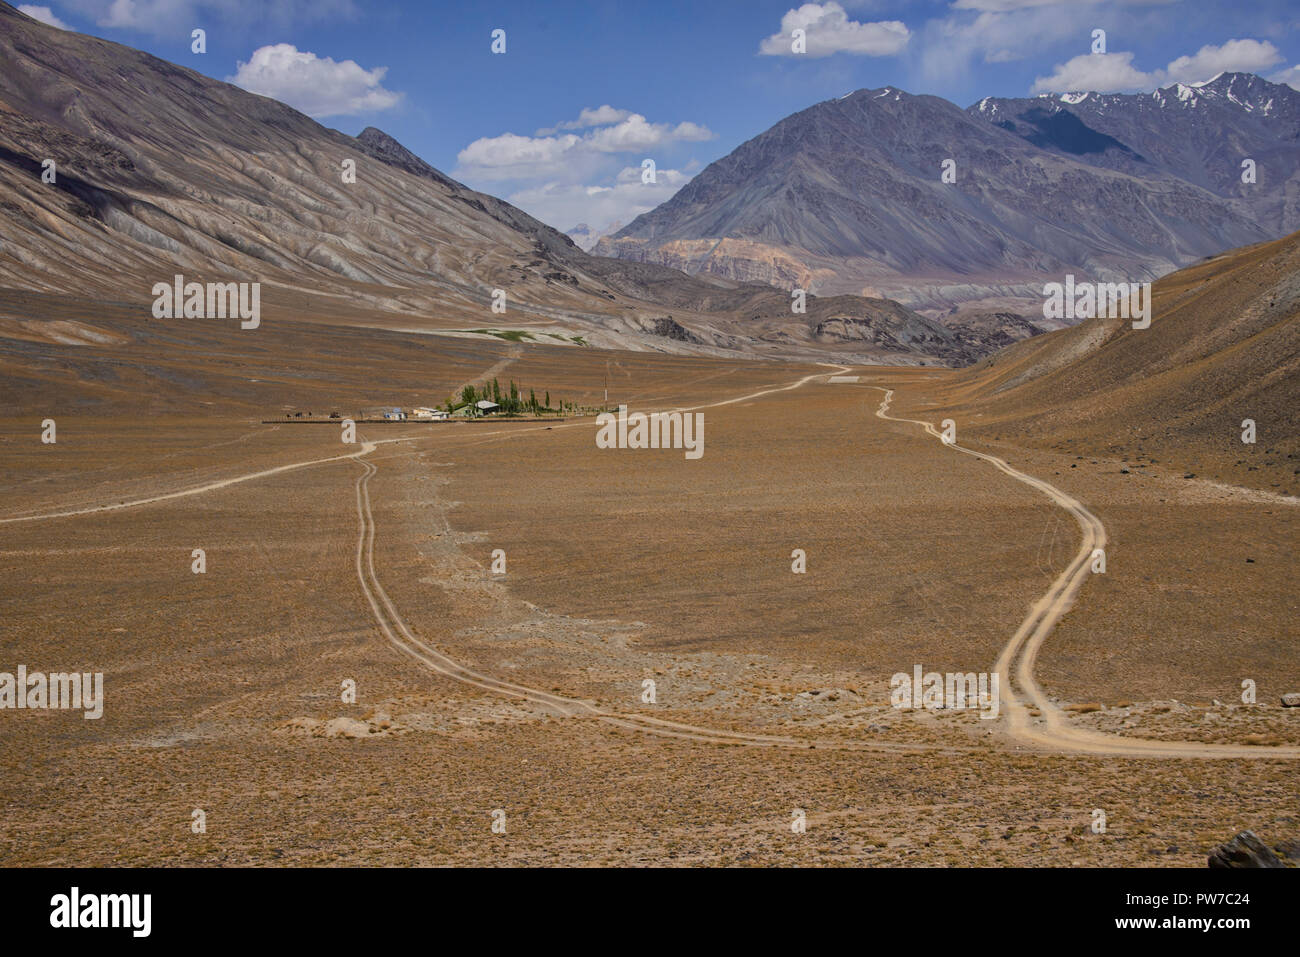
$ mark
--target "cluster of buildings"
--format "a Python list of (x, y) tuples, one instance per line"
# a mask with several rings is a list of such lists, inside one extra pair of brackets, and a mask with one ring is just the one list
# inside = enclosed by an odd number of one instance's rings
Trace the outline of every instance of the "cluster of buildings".
[(447, 411), (430, 408), (418, 407), (407, 410), (400, 407), (382, 410), (382, 419), (392, 421), (421, 420), (437, 420), (449, 418)]
[[(435, 421), (448, 419), (451, 414), (444, 410), (424, 407), (415, 407), (409, 410), (398, 407), (393, 407), (382, 411), (382, 418), (391, 421)], [(480, 400), (468, 408), (459, 410), (457, 414), (475, 415), (479, 416), (496, 414), (499, 410), (498, 404), (485, 400)]]

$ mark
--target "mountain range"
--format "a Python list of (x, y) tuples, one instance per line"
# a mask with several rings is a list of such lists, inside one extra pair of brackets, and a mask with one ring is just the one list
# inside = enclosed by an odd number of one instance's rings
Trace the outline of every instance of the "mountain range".
[[(31, 318), (6, 290), (66, 296), (89, 320), (104, 301), (149, 315), (153, 285), (179, 274), (196, 281), (260, 281), (267, 321), (311, 321), (457, 335), (515, 334), (538, 341), (636, 350), (893, 363), (965, 365), (1049, 326), (1037, 314), (1043, 279), (1071, 269), (1101, 280), (1154, 278), (1179, 265), (1295, 228), (1300, 93), (1242, 73), (1142, 96), (1077, 95), (981, 101), (968, 109), (890, 88), (853, 94), (800, 111), (703, 170), (671, 200), (596, 243), (595, 254), (506, 202), (458, 183), (373, 126), (353, 137), (325, 127), (290, 107), (119, 44), (47, 26), (0, 2), (0, 327)], [(1256, 160), (1258, 182), (1241, 183), (1239, 153)], [(790, 310), (793, 286), (810, 290), (805, 314)], [(943, 159), (955, 160), (956, 182), (940, 182)], [(507, 294), (507, 312), (491, 311), (494, 290)], [(97, 342), (93, 325), (70, 334), (81, 342)]]
[[(887, 296), (923, 310), (1032, 308), (1044, 283), (1069, 271), (1096, 281), (1145, 281), (1228, 248), (1279, 237), (1300, 226), (1300, 92), (1249, 74), (1225, 73), (1203, 84), (1179, 84), (1148, 94), (1062, 94), (1023, 99), (984, 99), (964, 110), (938, 97), (912, 95), (892, 87), (854, 92), (793, 114), (707, 167), (669, 200), (598, 243), (594, 252), (706, 275), (835, 293)], [(1246, 159), (1254, 161), (1255, 182), (1243, 182)]]
[[(153, 285), (180, 275), (197, 282), (259, 281), (265, 321), (311, 321), (457, 334), (488, 334), (505, 328), (542, 341), (655, 351), (821, 358), (834, 354), (852, 361), (969, 363), (1002, 343), (1005, 335), (955, 330), (882, 297), (810, 297), (806, 314), (792, 314), (789, 293), (720, 276), (690, 276), (666, 266), (587, 255), (568, 237), (498, 198), (474, 191), (436, 170), (379, 129), (368, 128), (355, 138), (324, 126), (283, 104), (116, 43), (50, 27), (0, 2), (0, 279), (0, 320), (26, 321), (21, 305), (7, 306), (3, 289), (62, 294), (84, 303), (88, 318), (103, 301), (138, 309), (148, 318)], [(491, 311), (494, 289), (505, 292), (506, 313)]]

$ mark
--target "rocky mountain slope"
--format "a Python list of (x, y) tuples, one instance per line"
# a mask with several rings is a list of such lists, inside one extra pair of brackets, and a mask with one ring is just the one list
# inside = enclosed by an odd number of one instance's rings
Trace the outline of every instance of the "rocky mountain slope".
[[(914, 96), (897, 89), (861, 90), (790, 116), (706, 168), (671, 199), (597, 245), (598, 253), (741, 280), (761, 280), (783, 288), (799, 285), (819, 292), (891, 296), (915, 307), (941, 309), (978, 300), (991, 312), (1012, 301), (1041, 304), (1041, 284), (1068, 271), (1095, 281), (1144, 281), (1225, 249), (1274, 237), (1297, 227), (1295, 91), (1240, 74), (1208, 84), (1193, 98), (1204, 107), (1195, 113), (1173, 88), (1148, 98), (1074, 97), (1023, 101), (983, 101), (967, 111), (934, 96)], [(1253, 188), (1234, 189), (1243, 156), (1254, 156), (1267, 172)], [(956, 181), (941, 181), (948, 159)], [(1231, 130), (1222, 144), (1214, 141), (1220, 129)]]
[[(1300, 226), (1300, 91), (1245, 73), (1224, 73), (1205, 83), (1178, 84), (1146, 94), (1071, 93), (1024, 99), (987, 98), (970, 107), (967, 113), (992, 122), (1051, 152), (1066, 155), (1093, 166), (1143, 176), (1155, 171), (1166, 173), (1247, 208), (1264, 229), (1280, 236)], [(1243, 182), (1243, 160), (1255, 163), (1255, 183)]]
[[(567, 237), (501, 200), (469, 189), (430, 166), (381, 131), (370, 127), (354, 138), (324, 127), (290, 107), (121, 45), (45, 25), (0, 2), (0, 287), (66, 294), (90, 303), (110, 301), (150, 312), (153, 285), (179, 274), (197, 282), (260, 282), (264, 321), (311, 319), (426, 331), (524, 326), (601, 346), (648, 350), (847, 357), (895, 362), (934, 361), (966, 363), (990, 351), (980, 340), (958, 340), (937, 324), (879, 299), (855, 300), (835, 307), (861, 323), (857, 334), (840, 336), (816, 330), (829, 308), (811, 304), (808, 316), (791, 315), (788, 301), (752, 310), (771, 290), (719, 277), (691, 277), (664, 266), (590, 257)], [(494, 288), (507, 293), (507, 313), (490, 311)], [(690, 335), (662, 335), (668, 315)]]

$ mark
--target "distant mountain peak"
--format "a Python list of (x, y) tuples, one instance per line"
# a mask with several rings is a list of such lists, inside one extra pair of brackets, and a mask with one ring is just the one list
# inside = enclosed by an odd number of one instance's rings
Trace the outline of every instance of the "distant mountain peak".
[(1226, 76), (1238, 76), (1242, 74), (1230, 74), (1224, 71), (1222, 71), (1208, 80), (1191, 83), (1186, 85), (1199, 88), (1212, 86)]
[(405, 147), (392, 136), (374, 126), (368, 126), (355, 139), (366, 148), (369, 153), (382, 161), (407, 172), (422, 176), (452, 187), (463, 188), (460, 184), (449, 178)]
[(823, 102), (826, 104), (837, 103), (858, 99), (868, 101), (888, 98), (892, 101), (900, 101), (904, 99), (918, 99), (915, 95), (896, 87), (890, 86), (879, 88), (862, 88), (851, 91), (843, 95)]
[[(1277, 84), (1251, 73), (1224, 71), (1207, 80), (1194, 82), (1177, 81), (1147, 93), (1103, 93), (1085, 90), (1046, 92), (1038, 94), (1031, 99), (1039, 102), (1076, 106), (1085, 102), (1104, 105), (1132, 102), (1139, 98), (1150, 98), (1163, 105), (1180, 104), (1194, 108), (1201, 99), (1221, 99), (1249, 111), (1260, 109), (1269, 98), (1288, 97), (1297, 92), (1286, 84)], [(1026, 102), (1016, 98), (985, 97), (970, 108), (979, 113), (997, 113), (1005, 104)]]
[(594, 228), (589, 224), (585, 222), (580, 223), (566, 231), (566, 235), (580, 248), (588, 252), (592, 250), (603, 236), (612, 234), (622, 228), (622, 223), (616, 221), (602, 228)]
[[(110, 41), (45, 26), (0, 3), (0, 287), (68, 297), (80, 314), (90, 302), (107, 298), (122, 315), (147, 316), (154, 282), (182, 273), (208, 279), (265, 283), (274, 289), (275, 322), (377, 322), (385, 328), (457, 328), (481, 326), (491, 290), (509, 288), (511, 309), (589, 334), (589, 344), (674, 352), (750, 351), (760, 356), (825, 356), (828, 350), (850, 361), (967, 363), (1002, 343), (995, 335), (956, 333), (875, 294), (822, 300), (810, 295), (806, 317), (792, 315), (787, 293), (751, 281), (698, 278), (664, 266), (588, 256), (572, 240), (508, 203), (451, 180), (380, 128), (368, 127), (352, 138), (282, 103)], [(894, 123), (894, 104), (885, 109), (832, 111), (826, 129)], [(168, 344), (189, 334), (144, 322), (139, 336)], [(44, 157), (58, 160), (58, 180), (41, 182)], [(160, 136), (164, 126), (186, 136)], [(14, 331), (0, 328), (0, 346)]]
[[(1249, 74), (1223, 73), (1198, 87), (1175, 84), (1154, 94), (1104, 94), (1083, 90), (1020, 99), (984, 98), (966, 111), (937, 96), (909, 94), (891, 85), (821, 101), (780, 121), (705, 168), (671, 198), (594, 247), (598, 253), (739, 279), (810, 288), (824, 296), (870, 288), (926, 307), (980, 299), (1028, 298), (1035, 277), (1074, 270), (1101, 276), (1156, 276), (1225, 248), (1276, 237), (1300, 225), (1300, 210), (1289, 198), (1300, 185), (1293, 154), (1300, 131), (1300, 93)], [(1085, 214), (1065, 216), (1053, 196), (1065, 179)], [(1244, 187), (1241, 158), (1252, 157), (1271, 178)], [(956, 180), (940, 180), (937, 157), (954, 157)]]
[(373, 126), (368, 126), (355, 138), (359, 141), (370, 145), (391, 147), (413, 156), (398, 141), (389, 134)]

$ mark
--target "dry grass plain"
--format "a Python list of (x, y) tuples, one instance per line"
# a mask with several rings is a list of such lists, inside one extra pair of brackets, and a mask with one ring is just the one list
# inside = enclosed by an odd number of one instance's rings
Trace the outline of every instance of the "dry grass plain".
[[(875, 418), (883, 386), (895, 389), (899, 413), (935, 419), (946, 372), (855, 368), (859, 384), (811, 383), (704, 410), (706, 454), (596, 449), (593, 422), (361, 426), (362, 440), (392, 439), (369, 452), (376, 577), (414, 635), (467, 667), (526, 687), (703, 728), (792, 738), (816, 748), (723, 745), (649, 734), (453, 681), (404, 656), (382, 635), (357, 578), (359, 460), (339, 459), (136, 507), (0, 526), (0, 669), (104, 671), (107, 700), (102, 720), (62, 712), (0, 711), (0, 860), (7, 864), (296, 864), (1201, 865), (1212, 846), (1248, 826), (1273, 841), (1297, 835), (1295, 763), (1281, 760), (1151, 760), (1030, 751), (972, 713), (899, 712), (887, 704), (894, 671), (987, 671), (1025, 613), (1079, 547), (1073, 521), (1039, 494), (905, 424)], [(598, 402), (608, 368), (611, 402), (647, 410), (718, 403), (832, 371), (809, 366), (636, 354), (294, 324), (248, 339), (209, 324), (167, 333), (107, 310), (96, 324), (125, 342), (103, 347), (3, 340), (2, 518), (127, 502), (348, 452), (332, 426), (258, 425), (269, 409), (434, 402), (490, 371), (576, 402)], [(975, 433), (964, 438), (1084, 500), (1111, 533), (1108, 574), (1094, 577), (1042, 652), (1038, 680), (1063, 703), (1104, 705), (1072, 720), (1121, 734), (1184, 740), (1300, 742), (1300, 715), (1276, 701), (1300, 685), (1293, 645), (1295, 508), (1191, 482), (1154, 464), (1135, 478), (1087, 446), (1047, 449)], [(1234, 707), (1243, 677), (1259, 682), (1259, 705)], [(58, 420), (58, 444), (39, 443), (43, 417)], [(191, 549), (206, 549), (207, 574), (191, 574)], [(490, 574), (494, 548), (507, 552), (507, 575)], [(807, 551), (807, 574), (790, 572), (794, 548)], [(344, 679), (357, 682), (358, 703), (339, 701)], [(790, 831), (793, 809), (807, 812), (807, 834)], [(1106, 811), (1107, 833), (1089, 830), (1094, 808)], [(190, 832), (193, 809), (205, 810), (207, 833)], [(641, 702), (644, 679), (656, 681), (657, 703)], [(506, 811), (506, 834), (492, 833), (493, 810)]]

